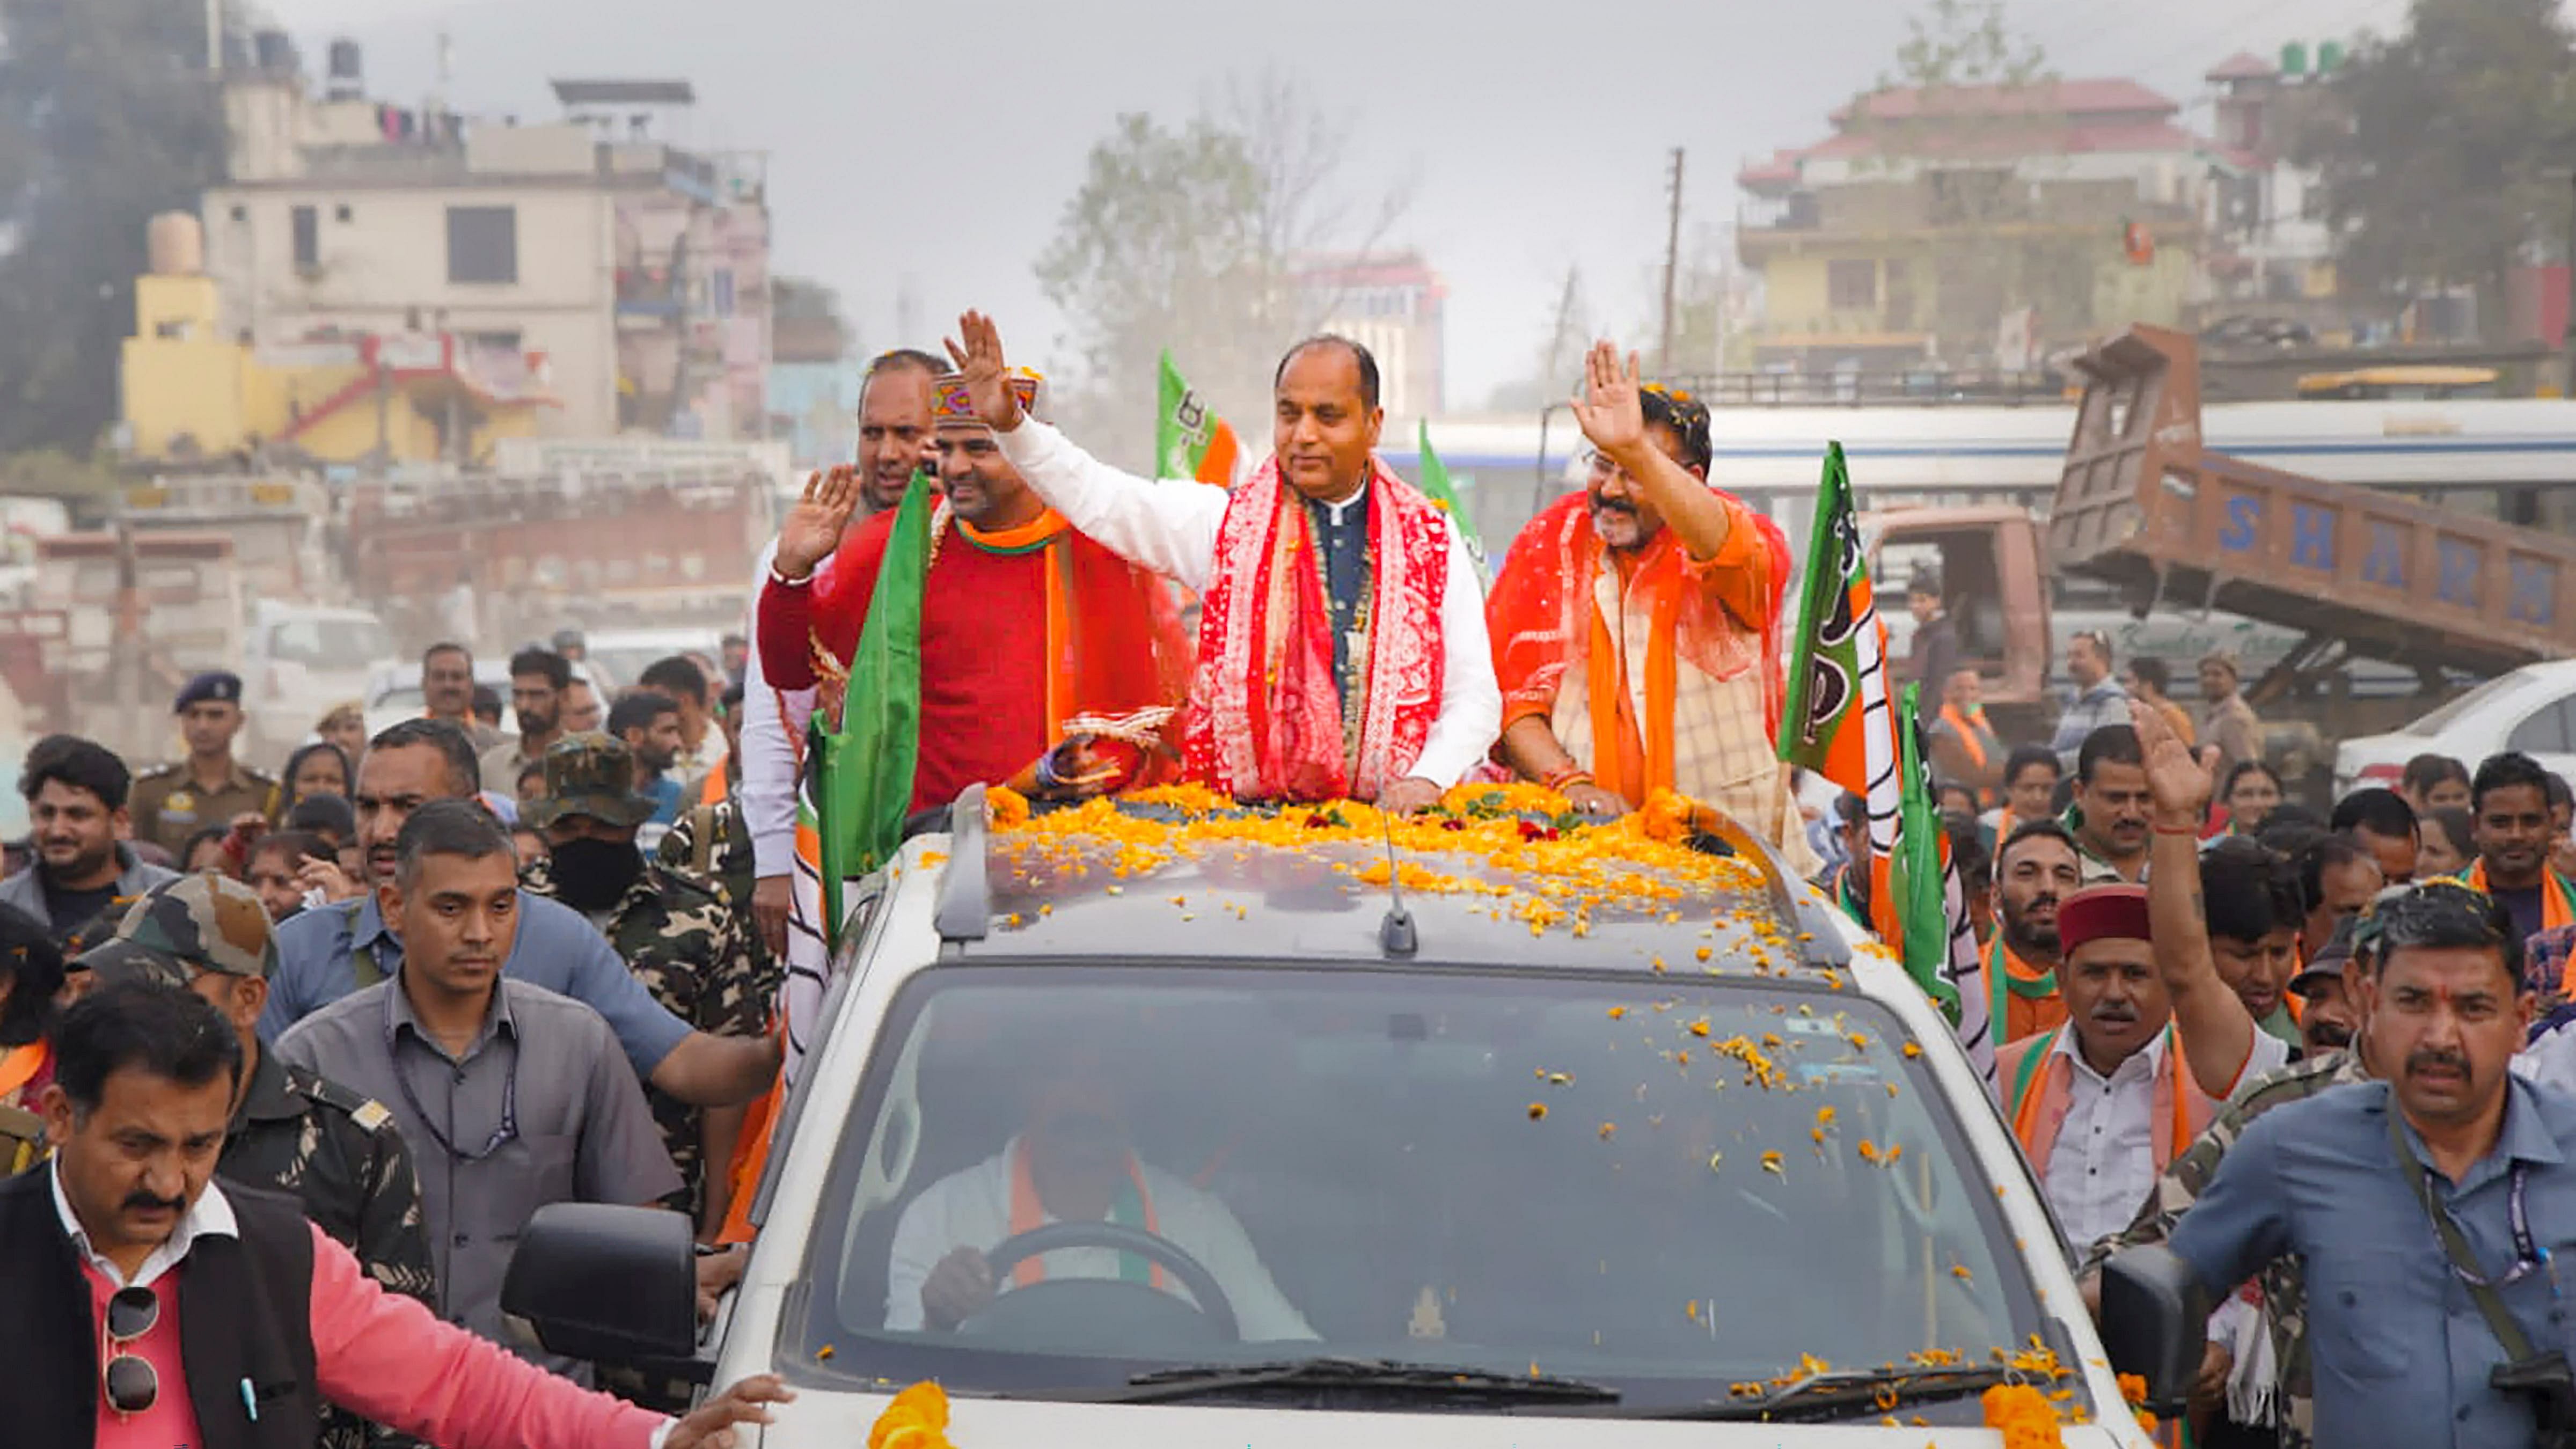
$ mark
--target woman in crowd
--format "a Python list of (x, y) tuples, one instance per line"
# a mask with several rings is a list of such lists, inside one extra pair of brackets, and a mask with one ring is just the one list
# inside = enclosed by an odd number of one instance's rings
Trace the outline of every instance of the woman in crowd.
[(0, 1178), (25, 1169), (40, 1153), (44, 1129), (33, 1108), (43, 1088), (52, 1080), (53, 1066), (49, 1037), (65, 975), (64, 961), (44, 925), (22, 911), (0, 906)]
[(2261, 761), (2241, 760), (2228, 771), (2219, 796), (2227, 812), (2225, 834), (2250, 836), (2256, 833), (2282, 802), (2283, 792), (2279, 776)]
[(2465, 807), (2449, 806), (2434, 809), (2420, 817), (2416, 880), (2426, 881), (2457, 875), (2468, 868), (2476, 853), (2472, 838), (2474, 819)]
[(349, 758), (338, 745), (325, 741), (302, 746), (289, 757), (285, 774), (288, 805), (292, 805), (319, 794), (337, 795), (345, 799), (349, 795), (350, 773)]

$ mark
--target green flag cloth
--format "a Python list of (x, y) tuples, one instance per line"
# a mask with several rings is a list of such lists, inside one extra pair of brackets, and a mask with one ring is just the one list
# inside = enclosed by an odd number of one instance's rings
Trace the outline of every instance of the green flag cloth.
[(1212, 412), (1184, 380), (1168, 349), (1160, 354), (1156, 438), (1157, 479), (1192, 479), (1222, 488), (1230, 487), (1240, 454), (1240, 443), (1229, 424)]
[(1448, 470), (1431, 443), (1426, 422), (1418, 422), (1419, 487), (1423, 493), (1450, 515), (1461, 537), (1478, 557), (1482, 556), (1481, 543), (1472, 520), (1456, 492)]
[(1901, 922), (1901, 942), (1895, 942), (1907, 972), (1954, 1025), (1961, 1019), (1960, 994), (1951, 982), (1952, 933), (1945, 893), (1945, 831), (1930, 788), (1914, 711), (1919, 705), (1920, 684), (1908, 683), (1895, 717), (1901, 748), (1897, 841), (1889, 875), (1896, 910)]
[(921, 629), (933, 506), (926, 476), (916, 471), (897, 512), (851, 662), (838, 732), (821, 736), (822, 716), (816, 716), (815, 792), (827, 936), (837, 937), (844, 881), (880, 867), (899, 848), (915, 779), (921, 704)]

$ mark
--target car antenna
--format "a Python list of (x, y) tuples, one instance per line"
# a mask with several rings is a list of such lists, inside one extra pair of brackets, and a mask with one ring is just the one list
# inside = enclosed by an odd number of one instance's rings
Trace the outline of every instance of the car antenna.
[(1381, 821), (1389, 869), (1390, 905), (1380, 924), (1379, 937), (1382, 950), (1386, 955), (1408, 957), (1417, 953), (1418, 939), (1414, 921), (1405, 904), (1400, 882), (1400, 868), (1392, 832), (1392, 818), (1381, 812)]

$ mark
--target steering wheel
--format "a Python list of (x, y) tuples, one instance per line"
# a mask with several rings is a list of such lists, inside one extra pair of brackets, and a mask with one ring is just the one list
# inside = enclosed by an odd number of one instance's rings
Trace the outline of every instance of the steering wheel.
[[(985, 1254), (986, 1262), (998, 1283), (1025, 1259), (1060, 1249), (1076, 1247), (1108, 1248), (1143, 1256), (1169, 1270), (1195, 1298), (1196, 1312), (1223, 1341), (1241, 1341), (1236, 1312), (1212, 1273), (1184, 1249), (1164, 1237), (1130, 1226), (1100, 1221), (1072, 1221), (1049, 1224), (1008, 1237)], [(1002, 1325), (993, 1315), (1005, 1305), (1024, 1304), (1051, 1292), (1078, 1288), (1095, 1294), (1102, 1290), (1141, 1293), (1184, 1310), (1190, 1307), (1149, 1285), (1118, 1279), (1049, 1278), (996, 1297), (957, 1324), (960, 1334), (987, 1333)]]

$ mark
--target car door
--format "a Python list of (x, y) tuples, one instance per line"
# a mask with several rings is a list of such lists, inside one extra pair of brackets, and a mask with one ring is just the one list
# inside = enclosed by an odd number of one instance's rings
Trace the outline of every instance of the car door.
[(2532, 709), (2508, 733), (2503, 748), (2531, 755), (2546, 769), (2576, 781), (2576, 691), (2545, 700)]

